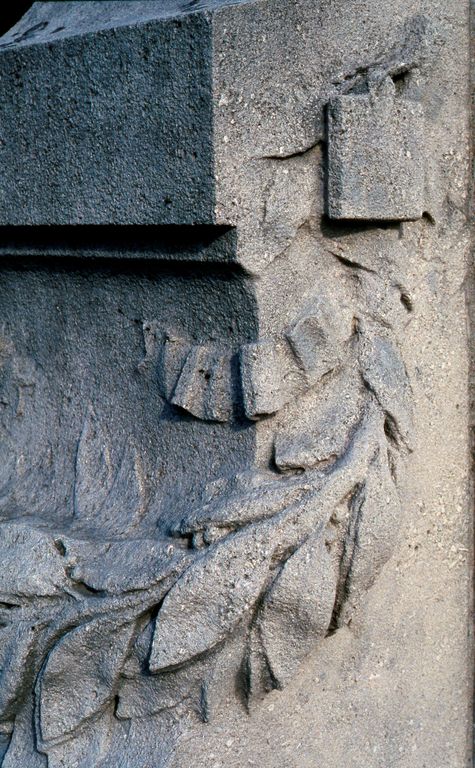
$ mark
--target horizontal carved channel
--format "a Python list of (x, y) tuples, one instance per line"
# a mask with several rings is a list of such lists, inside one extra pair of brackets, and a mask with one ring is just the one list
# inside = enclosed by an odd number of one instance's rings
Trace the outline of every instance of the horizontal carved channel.
[(231, 263), (235, 261), (236, 245), (236, 229), (225, 226), (173, 226), (152, 225), (130, 226), (99, 225), (45, 226), (0, 227), (0, 257), (54, 257), (102, 259), (127, 259), (204, 262), (217, 263)]

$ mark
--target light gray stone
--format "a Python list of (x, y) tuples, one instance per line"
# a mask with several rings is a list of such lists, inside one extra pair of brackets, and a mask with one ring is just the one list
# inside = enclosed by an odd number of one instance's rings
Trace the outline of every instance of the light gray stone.
[(464, 298), (469, 237), (466, 214), (469, 185), (467, 1), (414, 0), (138, 0), (39, 2), (0, 41), (0, 758), (3, 768), (139, 768), (143, 767), (380, 768), (469, 766), (471, 525), (467, 309)]
[(240, 362), (242, 375), (244, 408), (247, 418), (254, 419), (276, 413), (282, 406), (284, 402), (283, 385), (281, 377), (280, 355), (276, 344), (270, 339), (265, 339), (255, 343), (249, 344), (242, 348)]
[(395, 85), (389, 76), (378, 89), (374, 88), (364, 95), (348, 95), (336, 97), (329, 103), (328, 150), (329, 175), (328, 212), (332, 219), (400, 220), (420, 218), (425, 210), (424, 190), (425, 174), (425, 160), (423, 150), (424, 124), (421, 104), (402, 98), (397, 98)]

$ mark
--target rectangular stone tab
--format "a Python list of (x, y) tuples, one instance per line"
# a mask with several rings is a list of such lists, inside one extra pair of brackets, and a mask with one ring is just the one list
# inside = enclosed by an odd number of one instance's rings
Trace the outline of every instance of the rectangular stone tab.
[(332, 219), (415, 220), (422, 216), (424, 209), (424, 162), (422, 150), (423, 114), (419, 104), (396, 96), (392, 80), (388, 78), (382, 93), (338, 96), (330, 102), (328, 114), (328, 157), (329, 163), (328, 186), (328, 214)]

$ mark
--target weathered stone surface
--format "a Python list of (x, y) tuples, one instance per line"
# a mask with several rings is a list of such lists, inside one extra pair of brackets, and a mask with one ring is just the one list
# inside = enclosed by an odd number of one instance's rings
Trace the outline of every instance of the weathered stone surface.
[(229, 356), (217, 348), (202, 345), (192, 347), (186, 359), (175, 387), (171, 402), (187, 411), (198, 418), (208, 421), (227, 422), (232, 414), (231, 369)]
[(277, 345), (271, 340), (266, 339), (255, 343), (246, 345), (241, 352), (241, 366), (243, 386), (243, 396), (245, 412), (248, 418), (253, 419), (276, 413), (284, 403), (281, 361)]
[(420, 218), (425, 210), (424, 201), (425, 161), (423, 150), (424, 123), (421, 104), (396, 96), (396, 86), (389, 76), (378, 88), (370, 86), (369, 94), (340, 96), (330, 101), (328, 135), (329, 189), (328, 210), (330, 217), (337, 219), (400, 220)]
[(471, 666), (468, 624), (471, 543), (468, 444), (466, 265), (468, 169), (467, 0), (357, 0), (238, 0), (81, 2), (38, 2), (0, 42), (0, 549), (0, 758), (3, 768), (231, 767), (294, 768), (397, 768), (466, 766)]

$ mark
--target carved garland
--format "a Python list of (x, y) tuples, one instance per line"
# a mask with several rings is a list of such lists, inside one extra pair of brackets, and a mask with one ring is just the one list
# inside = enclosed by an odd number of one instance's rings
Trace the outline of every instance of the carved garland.
[[(0, 623), (7, 640), (2, 652), (0, 684), (0, 745), (18, 720), (20, 728), (33, 723), (36, 748), (47, 755), (59, 744), (67, 744), (69, 755), (95, 722), (112, 713), (120, 719), (157, 714), (185, 699), (195, 703), (204, 721), (209, 717), (208, 683), (215, 660), (230, 638), (243, 637), (239, 680), (246, 704), (265, 691), (285, 686), (311, 648), (350, 619), (358, 600), (390, 556), (400, 509), (395, 477), (397, 455), (410, 449), (412, 398), (407, 374), (396, 340), (387, 324), (361, 312), (348, 345), (350, 362), (338, 356), (333, 322), (339, 311), (323, 302), (316, 317), (305, 313), (282, 338), (248, 345), (240, 351), (244, 412), (251, 420), (273, 413), (314, 386), (330, 371), (348, 366), (348, 376), (357, 378), (361, 392), (358, 418), (347, 428), (343, 448), (323, 462), (301, 466), (299, 474), (250, 473), (217, 483), (205, 493), (202, 505), (188, 513), (167, 539), (134, 536), (134, 523), (142, 514), (143, 494), (140, 484), (140, 459), (132, 445), (126, 445), (117, 473), (112, 473), (107, 441), (90, 408), (78, 445), (74, 499), (75, 520), (69, 531), (57, 533), (27, 518), (0, 523)], [(218, 346), (197, 345), (170, 333), (162, 345), (158, 328), (152, 321), (144, 326), (146, 355), (140, 366), (144, 372), (158, 363), (163, 397), (201, 419), (224, 421), (232, 417), (231, 384), (227, 352)], [(426, 24), (418, 21), (402, 52), (374, 65), (376, 80), (406, 72), (418, 65)], [(0, 500), (8, 497), (17, 480), (16, 469), (4, 440), (0, 468)], [(293, 368), (291, 389), (278, 380), (268, 384), (267, 373), (280, 358)], [(356, 91), (370, 77), (370, 66), (339, 84), (337, 93)], [(31, 384), (32, 371), (14, 364), (12, 372), (20, 397)], [(0, 344), (0, 371), (12, 351), (6, 341)], [(9, 757), (8, 768), (25, 766), (21, 751)], [(321, 343), (318, 356), (308, 354), (308, 341), (316, 336)], [(95, 526), (108, 533), (98, 544), (93, 532)], [(280, 470), (300, 469), (283, 458)], [(28, 564), (20, 573), (17, 562)]]
[[(208, 718), (207, 680), (216, 655), (238, 627), (246, 629), (239, 676), (246, 703), (263, 692), (286, 685), (313, 646), (347, 620), (360, 593), (368, 588), (390, 553), (394, 527), (398, 526), (399, 502), (393, 476), (396, 452), (409, 447), (411, 397), (406, 371), (392, 333), (378, 324), (359, 320), (351, 341), (364, 394), (359, 419), (349, 432), (344, 450), (329, 462), (298, 474), (253, 473), (214, 485), (200, 508), (191, 511), (168, 539), (117, 538), (131, 524), (130, 508), (140, 514), (141, 495), (134, 451), (128, 446), (115, 477), (111, 477), (106, 441), (91, 409), (79, 441), (74, 498), (77, 531), (57, 536), (26, 521), (2, 522), (1, 554), (3, 562), (1, 621), (11, 629), (0, 681), (0, 704), (3, 723), (13, 722), (19, 705), (34, 680), (36, 744), (42, 753), (75, 738), (116, 701), (115, 713), (120, 719), (140, 714), (127, 701), (127, 690), (132, 680), (142, 679), (147, 715), (175, 705), (182, 697), (195, 697), (203, 720)], [(23, 582), (8, 583), (8, 557), (28, 561), (34, 552), (35, 572), (29, 569)], [(101, 523), (110, 528), (107, 542), (88, 539), (88, 526)], [(98, 506), (98, 491), (104, 496)]]

